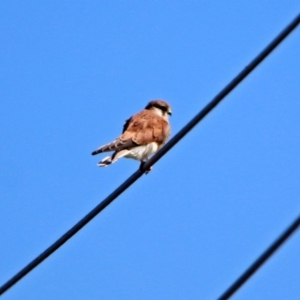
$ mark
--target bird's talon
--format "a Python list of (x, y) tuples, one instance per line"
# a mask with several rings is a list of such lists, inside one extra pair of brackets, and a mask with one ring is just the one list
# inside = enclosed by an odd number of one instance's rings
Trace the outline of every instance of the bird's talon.
[(140, 170), (145, 172), (145, 174), (147, 174), (151, 171), (153, 167), (151, 165), (148, 169), (144, 170), (143, 169), (143, 168), (146, 162), (141, 162), (140, 169)]
[(151, 165), (145, 172), (145, 174), (147, 174), (151, 171), (153, 167)]

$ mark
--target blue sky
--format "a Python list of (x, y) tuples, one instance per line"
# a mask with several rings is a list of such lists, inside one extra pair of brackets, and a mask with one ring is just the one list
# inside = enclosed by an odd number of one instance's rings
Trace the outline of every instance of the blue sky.
[[(0, 148), (0, 285), (6, 281), (64, 233), (137, 169), (138, 162), (124, 159), (105, 169), (95, 166), (102, 156), (92, 158), (91, 151), (119, 135), (125, 119), (142, 109), (151, 99), (166, 99), (172, 106), (173, 114), (171, 121), (173, 135), (185, 124), (299, 13), (299, 1), (166, 1), (0, 1), (0, 67), (1, 71)], [(6, 293), (3, 300), (25, 299), (216, 299), (291, 222), (300, 212), (299, 196), (300, 192), (299, 75), (300, 30), (298, 29), (216, 109), (158, 163), (149, 175), (144, 176), (67, 243)], [(300, 262), (299, 257), (300, 234), (296, 234), (232, 299), (299, 299)]]

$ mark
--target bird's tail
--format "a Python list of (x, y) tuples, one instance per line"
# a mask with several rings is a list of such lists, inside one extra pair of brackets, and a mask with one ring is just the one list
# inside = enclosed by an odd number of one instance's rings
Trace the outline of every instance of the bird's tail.
[(105, 167), (112, 163), (116, 162), (118, 159), (128, 154), (129, 150), (125, 149), (118, 152), (115, 152), (112, 156), (108, 156), (102, 159), (97, 165), (100, 167)]
[(91, 153), (93, 154), (91, 155), (94, 155), (105, 152), (114, 151), (116, 150), (115, 147), (116, 149), (115, 145), (116, 141), (114, 141), (110, 143), (102, 146), (97, 149)]
[(92, 155), (94, 155), (105, 152), (114, 151), (119, 151), (118, 153), (122, 151), (122, 150), (129, 149), (132, 147), (137, 146), (137, 142), (136, 144), (132, 139), (123, 140), (119, 138), (112, 142), (102, 146), (92, 152)]
[(105, 167), (112, 163), (112, 157), (110, 156), (108, 156), (106, 157), (100, 161), (97, 165), (100, 167)]

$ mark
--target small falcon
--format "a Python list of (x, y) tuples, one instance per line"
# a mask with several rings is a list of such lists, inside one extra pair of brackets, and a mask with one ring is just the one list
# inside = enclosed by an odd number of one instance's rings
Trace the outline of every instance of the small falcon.
[[(168, 119), (171, 114), (171, 107), (167, 102), (160, 100), (156, 100), (149, 102), (145, 109), (125, 121), (122, 134), (120, 136), (110, 143), (102, 146), (92, 152), (92, 156), (104, 152), (114, 151), (113, 155), (103, 158), (98, 164), (98, 166), (105, 167), (123, 157), (135, 159), (141, 161), (141, 167), (148, 160), (149, 156), (159, 150), (166, 142), (170, 134), (170, 127)], [(145, 172), (148, 173), (151, 168)]]

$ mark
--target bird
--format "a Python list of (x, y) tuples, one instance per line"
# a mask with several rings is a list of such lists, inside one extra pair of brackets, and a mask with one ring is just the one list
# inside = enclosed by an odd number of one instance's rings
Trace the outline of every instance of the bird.
[[(114, 151), (112, 155), (104, 158), (97, 164), (100, 167), (105, 167), (115, 162), (122, 157), (134, 159), (141, 162), (140, 167), (141, 171), (144, 164), (149, 158), (153, 154), (159, 150), (166, 142), (170, 135), (171, 130), (169, 122), (169, 118), (172, 114), (171, 106), (166, 101), (160, 100), (154, 100), (149, 102), (143, 110), (127, 119), (124, 124), (122, 134), (111, 142), (100, 147), (91, 153), (94, 155), (105, 152)], [(152, 167), (144, 172), (148, 173)]]

